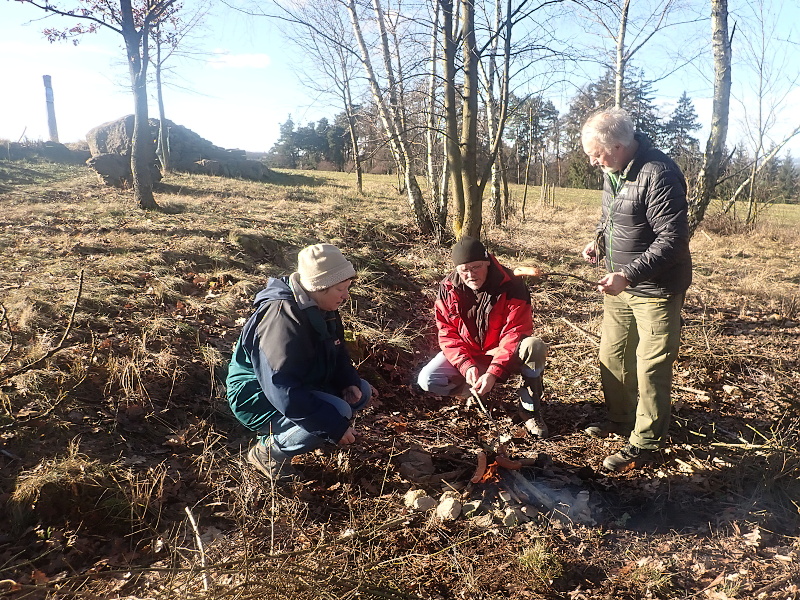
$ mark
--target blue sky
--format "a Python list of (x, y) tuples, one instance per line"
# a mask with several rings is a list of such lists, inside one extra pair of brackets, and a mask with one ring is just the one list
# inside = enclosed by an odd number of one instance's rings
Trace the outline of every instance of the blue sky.
[[(295, 122), (303, 123), (330, 114), (322, 106), (315, 107), (298, 83), (288, 59), (287, 45), (267, 19), (246, 18), (227, 9), (226, 14), (210, 13), (200, 39), (192, 44), (209, 55), (193, 60), (181, 60), (175, 64), (180, 77), (173, 82), (185, 89), (165, 88), (166, 117), (191, 129), (219, 146), (256, 151), (267, 151), (278, 137), (278, 126), (291, 113)], [(43, 11), (16, 1), (0, 0), (0, 79), (5, 89), (0, 95), (0, 139), (18, 140), (23, 135), (30, 140), (48, 139), (45, 97), (42, 75), (51, 74), (60, 142), (81, 140), (92, 127), (134, 112), (121, 37), (110, 30), (83, 36), (76, 47), (70, 42), (49, 43), (40, 32), (46, 27), (61, 27), (73, 21), (63, 17), (51, 17), (42, 21)], [(156, 109), (153, 101), (150, 108), (152, 117)]]
[[(243, 16), (218, 2), (192, 45), (205, 54), (193, 60), (178, 60), (174, 65), (180, 77), (173, 80), (177, 86), (165, 89), (167, 117), (191, 129), (219, 146), (266, 152), (277, 139), (279, 125), (291, 114), (296, 125), (334, 116), (341, 109), (325, 107), (325, 101), (318, 101), (301, 85), (295, 72), (297, 52), (268, 19)], [(83, 36), (77, 47), (69, 42), (49, 44), (40, 32), (46, 27), (64, 27), (73, 21), (59, 16), (43, 19), (44, 13), (38, 8), (12, 0), (0, 1), (0, 79), (6, 88), (0, 95), (0, 139), (48, 139), (43, 74), (52, 76), (60, 141), (70, 142), (82, 139), (90, 128), (132, 112), (132, 100), (120, 37), (109, 30)], [(688, 90), (704, 128), (697, 135), (704, 145), (711, 108), (711, 86), (691, 67), (657, 84), (656, 100), (667, 115), (682, 92)], [(747, 104), (744, 70), (734, 69), (734, 95), (745, 102), (732, 101), (730, 145), (742, 138), (742, 106)], [(779, 139), (800, 122), (796, 117), (800, 94), (796, 91), (783, 103), (788, 107), (779, 118), (774, 137)], [(784, 6), (781, 23), (794, 28), (796, 8)], [(567, 91), (553, 101), (563, 110), (567, 106), (572, 92)], [(794, 156), (800, 156), (800, 138), (790, 145)], [(780, 37), (792, 37), (794, 29), (788, 29)], [(783, 66), (797, 70), (797, 60)], [(731, 19), (748, 19), (744, 11)], [(587, 80), (597, 78), (587, 71)], [(151, 117), (156, 112), (152, 102)], [(702, 32), (710, 28), (703, 23)], [(747, 0), (740, 1), (747, 8)]]

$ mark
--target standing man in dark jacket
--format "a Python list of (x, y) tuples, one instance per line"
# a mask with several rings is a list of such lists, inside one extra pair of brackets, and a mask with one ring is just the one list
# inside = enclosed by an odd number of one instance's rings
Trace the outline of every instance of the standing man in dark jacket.
[(451, 248), (452, 258), (455, 268), (441, 283), (435, 306), (435, 314), (440, 352), (423, 368), (418, 377), (418, 383), (422, 389), (441, 395), (467, 396), (471, 391), (481, 396), (488, 394), (496, 383), (518, 373), (522, 374), (523, 386), (519, 389), (521, 414), (528, 432), (535, 437), (547, 437), (548, 429), (542, 417), (540, 406), (543, 393), (542, 377), (548, 345), (538, 338), (531, 337), (533, 325), (530, 293), (522, 280), (497, 261), (476, 238), (465, 236)]
[(249, 451), (247, 459), (253, 466), (271, 479), (278, 480), (294, 474), (290, 463), (293, 456), (314, 450), (327, 442), (347, 446), (355, 441), (355, 432), (351, 425), (353, 414), (365, 406), (376, 391), (359, 377), (346, 349), (343, 326), (338, 309), (348, 298), (348, 290), (356, 273), (352, 265), (334, 245), (318, 244), (303, 249), (298, 256), (298, 271), (285, 278), (270, 278), (266, 288), (257, 294), (254, 303), (255, 311), (245, 324), (234, 351), (227, 379), (227, 397), (233, 413), (242, 424), (259, 434), (257, 442)]
[(605, 174), (601, 220), (594, 240), (583, 249), (583, 257), (593, 264), (604, 256), (608, 273), (598, 281), (598, 291), (604, 294), (604, 313), (599, 354), (602, 386), (608, 414), (608, 421), (591, 425), (585, 430), (589, 436), (603, 438), (613, 433), (628, 437), (628, 443), (618, 452), (605, 458), (603, 467), (611, 471), (623, 471), (646, 464), (666, 441), (671, 411), (672, 368), (680, 345), (681, 309), (692, 277), (685, 179), (677, 165), (666, 155), (653, 147), (645, 135), (635, 132), (631, 117), (623, 109), (613, 108), (594, 114), (582, 127), (582, 145), (592, 165), (600, 166)]

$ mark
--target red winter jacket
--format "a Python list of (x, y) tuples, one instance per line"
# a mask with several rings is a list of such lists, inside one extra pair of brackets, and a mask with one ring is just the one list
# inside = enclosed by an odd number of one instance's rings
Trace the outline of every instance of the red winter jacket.
[[(532, 334), (533, 325), (530, 293), (522, 280), (500, 264), (494, 256), (490, 255), (491, 262), (486, 282), (481, 290), (475, 292), (462, 283), (456, 271), (451, 272), (441, 283), (435, 309), (439, 345), (448, 361), (464, 375), (473, 366), (489, 364), (488, 371), (502, 381), (517, 371), (515, 367), (517, 347), (522, 339)], [(500, 348), (490, 358), (487, 352)]]

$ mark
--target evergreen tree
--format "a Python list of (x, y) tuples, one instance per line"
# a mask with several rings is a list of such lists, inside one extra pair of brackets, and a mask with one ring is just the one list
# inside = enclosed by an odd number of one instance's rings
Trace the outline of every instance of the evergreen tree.
[[(591, 188), (598, 188), (602, 186), (602, 174), (588, 165), (588, 160), (583, 152), (580, 136), (582, 125), (591, 114), (614, 105), (615, 84), (613, 71), (609, 68), (600, 80), (583, 87), (575, 97), (563, 119), (561, 127), (567, 174), (567, 185), (574, 187)], [(623, 90), (623, 108), (628, 111), (632, 118), (636, 129), (650, 137), (654, 144), (659, 145), (663, 137), (664, 127), (652, 99), (652, 83), (646, 80), (642, 70), (629, 68), (630, 77), (626, 81)]]
[(297, 168), (298, 153), (296, 145), (294, 125), (290, 114), (285, 122), (279, 126), (279, 139), (270, 150), (267, 157), (267, 161), (270, 166), (282, 168)]
[(548, 145), (557, 130), (558, 112), (552, 101), (546, 100), (540, 96), (533, 96), (522, 99), (512, 96), (509, 102), (510, 106), (509, 110), (510, 114), (506, 126), (506, 135), (514, 150), (514, 155), (512, 165), (516, 165), (517, 183), (524, 179), (526, 167), (530, 161), (532, 174), (536, 183), (536, 174), (541, 172), (541, 158), (547, 154)]
[(657, 109), (653, 103), (652, 93), (652, 82), (646, 80), (642, 69), (628, 69), (629, 76), (623, 89), (623, 107), (631, 116), (636, 130), (647, 135), (656, 146), (661, 146), (664, 138), (664, 126)]
[(796, 203), (800, 201), (800, 172), (798, 172), (798, 166), (792, 156), (790, 151), (787, 151), (785, 158), (781, 162), (778, 171), (777, 179), (778, 193), (784, 203)]
[(698, 118), (691, 100), (684, 91), (680, 98), (674, 111), (665, 126), (665, 132), (664, 147), (681, 168), (688, 179), (693, 178), (699, 167), (701, 156), (699, 142), (691, 133), (700, 129)]

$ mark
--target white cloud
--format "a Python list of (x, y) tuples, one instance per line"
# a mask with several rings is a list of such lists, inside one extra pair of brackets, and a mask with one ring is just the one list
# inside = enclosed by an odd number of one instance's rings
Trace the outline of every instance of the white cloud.
[(269, 55), (261, 53), (247, 54), (233, 54), (227, 51), (215, 50), (215, 56), (208, 61), (209, 66), (216, 69), (230, 68), (237, 69), (264, 69), (270, 66), (272, 61)]

